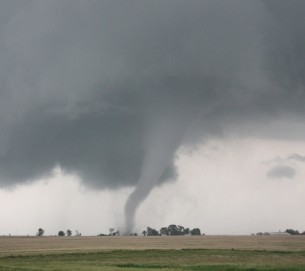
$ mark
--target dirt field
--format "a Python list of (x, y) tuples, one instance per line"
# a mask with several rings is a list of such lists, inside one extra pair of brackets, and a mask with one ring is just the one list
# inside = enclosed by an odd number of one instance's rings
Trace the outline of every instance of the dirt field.
[(305, 251), (305, 236), (181, 236), (177, 237), (163, 236), (161, 237), (0, 237), (0, 257), (14, 255), (25, 255), (41, 253), (72, 252), (84, 252), (101, 251), (122, 249), (131, 250), (160, 249), (224, 249), (247, 250), (287, 251)]
[(175, 271), (200, 270), (205, 271), (284, 271), (305, 271), (305, 236), (183, 236), (179, 237), (0, 237), (0, 271), (59, 271), (97, 271), (101, 270), (116, 271), (158, 271), (162, 270)]

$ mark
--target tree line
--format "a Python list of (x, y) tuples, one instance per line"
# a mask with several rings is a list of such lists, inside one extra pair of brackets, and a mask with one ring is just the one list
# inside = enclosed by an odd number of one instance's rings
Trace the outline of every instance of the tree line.
[(299, 230), (290, 229), (286, 229), (284, 232), (280, 232), (282, 231), (272, 233), (270, 232), (258, 232), (255, 234), (250, 234), (252, 235), (256, 235), (260, 236), (265, 235), (280, 234), (287, 233), (285, 234), (296, 235), (305, 235), (305, 231), (301, 232), (297, 231)]
[(146, 227), (148, 228), (141, 233), (145, 236), (168, 236), (191, 235), (201, 235), (201, 232), (199, 228), (194, 228), (192, 229), (183, 227), (183, 226), (173, 224), (166, 227), (162, 227), (158, 232), (157, 230), (150, 227)]
[[(72, 231), (69, 229), (65, 231), (60, 230), (58, 233), (58, 236), (72, 236)], [(44, 236), (45, 230), (41, 228), (39, 228), (36, 234), (36, 236)], [(77, 232), (79, 231), (77, 230), (76, 229), (75, 236), (81, 236), (81, 233)]]
[[(147, 227), (146, 230), (143, 230), (142, 233), (143, 236), (166, 236), (197, 235), (201, 235), (201, 232), (199, 228), (194, 228), (192, 229), (184, 227), (179, 225), (172, 224), (167, 227), (162, 227), (159, 231), (151, 227)], [(109, 228), (109, 233), (107, 234), (98, 234), (98, 236), (120, 236), (120, 232), (119, 231), (114, 229), (115, 228)], [(62, 230), (58, 232), (58, 236), (72, 236), (72, 231), (69, 229), (65, 231), (62, 231)], [(44, 236), (45, 230), (41, 228), (39, 228), (36, 234), (36, 236)], [(81, 233), (80, 233), (76, 230), (75, 236), (81, 236)], [(135, 233), (130, 233), (131, 236), (136, 236), (139, 234)]]
[(285, 232), (290, 234), (293, 235), (305, 235), (305, 231), (302, 232), (302, 233), (297, 230), (290, 229), (286, 229), (286, 231)]
[[(142, 235), (145, 236), (166, 236), (197, 235), (201, 235), (201, 232), (199, 228), (194, 228), (192, 229), (183, 227), (183, 226), (173, 224), (166, 227), (162, 227), (159, 231), (153, 228), (149, 227), (142, 231)], [(120, 236), (120, 231), (116, 230), (113, 228), (109, 228), (109, 233), (107, 234), (98, 234), (98, 236)], [(297, 230), (291, 229), (286, 229), (285, 232), (291, 235), (305, 235), (305, 231), (301, 232)], [(65, 231), (62, 231), (62, 230), (58, 232), (58, 236), (72, 236), (72, 231), (69, 229)], [(44, 236), (45, 230), (41, 228), (39, 228), (36, 234), (36, 236)], [(267, 233), (258, 232), (260, 233), (256, 233), (256, 235), (270, 235), (270, 233), (266, 232)], [(76, 230), (75, 232), (75, 236), (81, 236), (81, 233)], [(138, 236), (138, 234), (136, 233), (130, 233), (131, 236)]]

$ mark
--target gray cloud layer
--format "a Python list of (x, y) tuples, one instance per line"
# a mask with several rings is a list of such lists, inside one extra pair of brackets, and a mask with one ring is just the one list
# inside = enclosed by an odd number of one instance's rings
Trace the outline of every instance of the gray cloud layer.
[(301, 162), (305, 162), (305, 156), (303, 156), (299, 154), (294, 153), (287, 157), (287, 160), (295, 160)]
[(283, 163), (291, 161), (304, 162), (305, 162), (305, 156), (295, 153), (293, 153), (285, 157), (275, 157), (274, 159), (267, 161), (263, 162), (264, 164), (277, 163)]
[(156, 184), (175, 177), (177, 173), (174, 164), (175, 151), (183, 144), (195, 144), (206, 137), (225, 134), (230, 129), (239, 135), (238, 127), (244, 133), (287, 138), (294, 136), (294, 131), (282, 130), (278, 133), (268, 127), (277, 120), (302, 120), (304, 113), (305, 30), (303, 16), (305, 9), (304, 1), (184, 1), (180, 0), (164, 1), (116, 0), (112, 1), (44, 0), (1, 0), (0, 5), (0, 84), (0, 178), (2, 187), (39, 178), (59, 164), (66, 171), (77, 173), (88, 186), (100, 188), (114, 188), (139, 184), (138, 192), (143, 196), (137, 196), (139, 203)]
[(275, 166), (270, 170), (267, 173), (267, 177), (270, 178), (287, 178), (292, 179), (294, 176), (296, 172), (295, 169), (289, 166), (283, 165), (278, 165), (276, 166)]
[[(271, 160), (262, 163), (267, 164), (277, 164), (271, 168), (265, 175), (269, 178), (284, 178), (284, 177), (292, 179), (295, 175), (296, 171), (295, 166), (292, 166), (290, 162), (295, 161), (303, 163), (305, 162), (305, 156), (295, 153), (294, 153), (284, 157), (277, 157)], [(287, 163), (289, 164), (291, 165), (287, 165)]]

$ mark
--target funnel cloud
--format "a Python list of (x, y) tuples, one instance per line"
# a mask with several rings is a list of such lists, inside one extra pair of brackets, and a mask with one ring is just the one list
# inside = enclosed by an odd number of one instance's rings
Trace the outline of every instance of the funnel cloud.
[[(48, 0), (1, 0), (0, 5), (0, 84), (0, 187), (12, 187), (21, 183), (30, 182), (46, 176), (57, 166), (80, 177), (84, 184), (93, 189), (117, 189), (123, 187), (135, 187), (125, 206), (126, 223), (125, 232), (132, 232), (137, 208), (155, 186), (177, 178), (178, 170), (174, 164), (179, 147), (193, 147), (209, 138), (230, 136), (243, 137), (250, 136), (288, 139), (305, 138), (305, 132), (303, 123), (305, 98), (304, 82), (305, 64), (305, 27), (304, 23), (305, 1), (261, 1), (175, 0), (166, 1), (116, 0), (112, 1)], [(287, 168), (272, 171), (270, 176), (293, 176), (294, 172)], [(300, 160), (304, 157), (294, 157)]]

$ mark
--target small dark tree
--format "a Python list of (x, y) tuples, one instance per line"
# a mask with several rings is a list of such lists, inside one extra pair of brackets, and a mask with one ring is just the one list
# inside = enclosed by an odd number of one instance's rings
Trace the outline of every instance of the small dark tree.
[(190, 231), (191, 235), (201, 235), (201, 232), (199, 228), (195, 228)]
[(168, 234), (171, 235), (177, 235), (178, 229), (178, 227), (176, 225), (172, 224), (173, 225), (169, 225), (168, 228)]
[(147, 235), (147, 231), (143, 230), (143, 233), (142, 231), (143, 236), (146, 236)]
[(189, 235), (190, 233), (190, 229), (189, 228), (185, 228), (184, 231), (184, 235)]
[(69, 228), (66, 233), (68, 235), (66, 236), (71, 236), (72, 234), (72, 232)]
[(168, 235), (169, 233), (168, 228), (166, 227), (162, 227), (160, 230), (160, 234), (163, 235)]
[(284, 232), (291, 234), (292, 235), (299, 235), (300, 234), (298, 230), (288, 229)]
[(168, 229), (168, 235), (183, 235), (184, 233), (184, 227), (180, 226), (179, 226), (172, 224), (173, 225), (169, 225), (167, 229)]
[(39, 228), (36, 234), (36, 236), (43, 236), (45, 231), (41, 228)]
[(182, 226), (178, 225), (178, 234), (180, 235), (184, 235), (185, 228)]
[(188, 234), (195, 235), (201, 235), (200, 229), (196, 228), (191, 231), (190, 230), (189, 228), (185, 228), (185, 227), (178, 225), (172, 224), (167, 227), (162, 227), (160, 230), (160, 235), (175, 235), (173, 236), (182, 235), (190, 235)]
[(160, 233), (156, 230), (152, 228), (148, 227), (147, 228), (147, 236), (158, 236), (159, 234)]
[(58, 234), (58, 236), (65, 236), (65, 232), (63, 231), (59, 231)]

